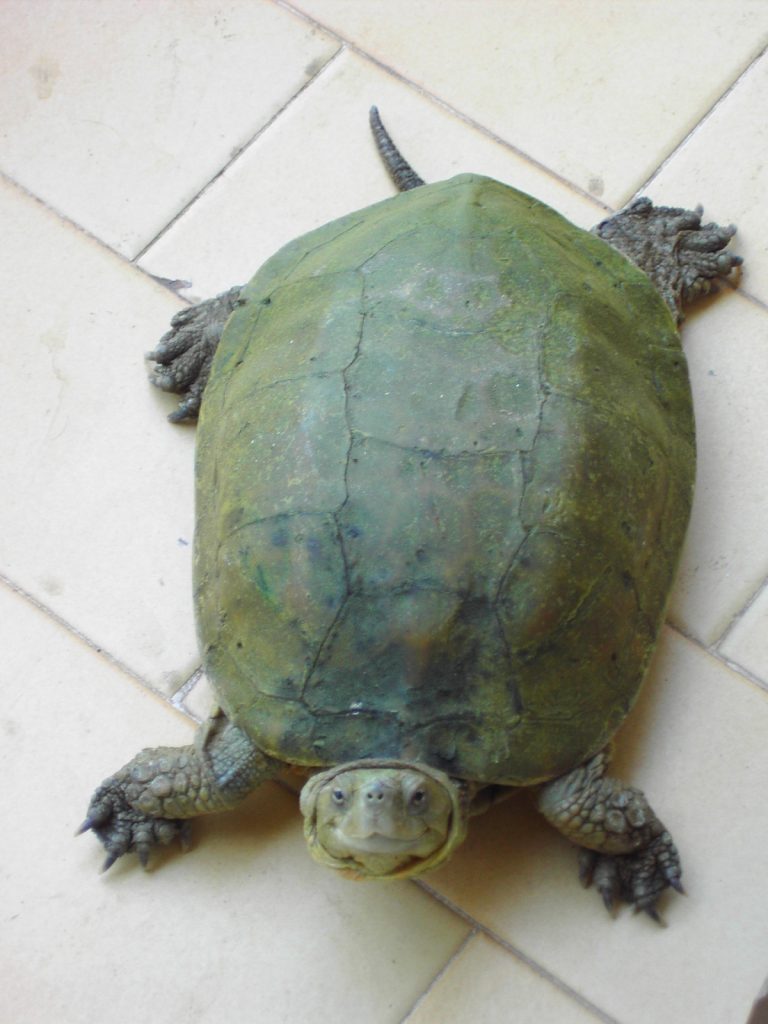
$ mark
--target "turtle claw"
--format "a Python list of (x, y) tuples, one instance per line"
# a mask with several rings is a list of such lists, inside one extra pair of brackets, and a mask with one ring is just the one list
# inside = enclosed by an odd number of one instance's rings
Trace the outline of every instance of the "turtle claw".
[(599, 891), (603, 901), (604, 907), (611, 916), (615, 916), (616, 904), (614, 893), (605, 889), (600, 889)]
[(94, 797), (89, 808), (88, 814), (86, 818), (76, 831), (75, 837), (91, 830), (95, 831), (106, 824), (109, 820), (110, 816), (110, 811), (108, 805), (100, 803), (98, 805)]
[(685, 891), (680, 880), (680, 863), (678, 854), (670, 835), (665, 831), (654, 838), (649, 845), (633, 854), (615, 855), (603, 854), (587, 849), (580, 850), (579, 865), (579, 877), (585, 888), (594, 884), (608, 912), (614, 915), (617, 902), (622, 901), (632, 905), (636, 913), (642, 911), (662, 926), (667, 926), (656, 908), (657, 900), (668, 886), (683, 895)]
[(100, 869), (100, 873), (106, 873), (113, 865), (116, 861), (120, 855), (116, 853), (110, 853), (105, 859)]
[(92, 830), (105, 848), (107, 855), (101, 869), (101, 873), (108, 871), (120, 857), (130, 852), (136, 852), (143, 869), (148, 867), (151, 851), (155, 846), (168, 845), (178, 838), (184, 850), (188, 849), (190, 841), (190, 824), (186, 821), (152, 816), (138, 809), (129, 802), (124, 790), (124, 782), (119, 775), (106, 780), (97, 790), (91, 801), (86, 818), (77, 831), (76, 836)]
[(582, 848), (579, 852), (579, 879), (584, 887), (588, 888), (594, 884), (608, 913), (615, 916), (620, 889), (618, 874), (613, 858), (602, 856), (593, 850)]
[[(653, 920), (661, 927), (667, 927), (667, 923), (658, 912), (655, 906), (642, 908), (643, 912), (649, 916)], [(641, 908), (635, 906), (635, 913), (639, 913)]]

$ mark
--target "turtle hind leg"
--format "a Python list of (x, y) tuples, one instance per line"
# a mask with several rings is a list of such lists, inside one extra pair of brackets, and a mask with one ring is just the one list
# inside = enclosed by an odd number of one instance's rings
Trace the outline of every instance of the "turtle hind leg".
[(585, 885), (595, 884), (610, 912), (618, 899), (627, 902), (661, 923), (655, 904), (668, 886), (682, 893), (680, 858), (671, 836), (648, 803), (643, 793), (605, 774), (609, 754), (601, 752), (579, 768), (543, 786), (539, 795), (538, 806), (549, 822), (581, 849), (579, 875)]
[(592, 231), (629, 259), (650, 277), (679, 323), (684, 319), (683, 307), (716, 289), (718, 280), (730, 278), (742, 262), (742, 258), (725, 250), (737, 229), (733, 226), (721, 227), (713, 223), (701, 224), (702, 207), (692, 211), (679, 208), (655, 207), (649, 198), (634, 199), (624, 210), (598, 224)]
[(237, 286), (213, 298), (179, 312), (171, 319), (171, 328), (161, 339), (156, 348), (147, 354), (147, 358), (157, 363), (149, 378), (154, 385), (165, 391), (181, 394), (183, 398), (178, 409), (168, 417), (173, 423), (197, 417), (215, 351), (231, 312), (241, 303), (241, 287)]
[(189, 819), (207, 813), (229, 809), (237, 805), (257, 786), (275, 775), (283, 765), (259, 750), (245, 733), (219, 713), (201, 727), (191, 746), (146, 749), (99, 786), (91, 799), (86, 818), (78, 833), (93, 830), (107, 852), (104, 871), (127, 852), (136, 852), (145, 867), (154, 846), (171, 844), (177, 837), (185, 848), (189, 842)]

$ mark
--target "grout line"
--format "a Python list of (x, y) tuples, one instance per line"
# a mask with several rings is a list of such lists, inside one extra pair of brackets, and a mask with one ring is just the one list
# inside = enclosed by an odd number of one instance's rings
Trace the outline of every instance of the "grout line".
[(249, 139), (236, 149), (234, 153), (198, 191), (194, 196), (190, 198), (143, 248), (130, 261), (135, 264), (161, 239), (169, 232), (172, 228), (215, 184), (273, 125), (302, 95), (310, 87), (337, 61), (344, 51), (343, 43), (322, 66), (294, 93), (287, 100)]
[(721, 647), (738, 624), (755, 603), (762, 593), (768, 586), (768, 578), (762, 580), (746, 603), (734, 614), (718, 639), (712, 645), (712, 649), (719, 652)]
[(26, 186), (4, 171), (0, 169), (0, 179), (13, 188), (18, 190), (36, 204), (55, 216), (91, 241), (118, 257), (121, 261), (130, 263), (130, 259), (111, 246), (105, 241), (97, 236), (59, 209), (32, 191)]
[(155, 687), (146, 679), (118, 658), (107, 651), (86, 634), (70, 623), (56, 612), (18, 584), (0, 572), (0, 583), (22, 598), (66, 630), (89, 647), (93, 651), (136, 682), (166, 703), (171, 703), (167, 695)]
[(199, 723), (200, 720), (185, 707), (183, 703), (197, 684), (203, 675), (203, 670), (202, 666), (198, 666), (192, 673), (187, 680), (182, 683), (168, 699), (171, 704), (178, 710)]
[(768, 681), (762, 679), (737, 662), (731, 659), (715, 648), (706, 644), (700, 639), (687, 631), (681, 626), (667, 619), (666, 625), (672, 630), (707, 654), (715, 660), (720, 662), (736, 674), (741, 676), (749, 683), (755, 686), (763, 693), (768, 692)]
[(461, 956), (468, 945), (479, 933), (478, 927), (473, 927), (439, 970), (428, 983), (426, 987), (417, 998), (400, 1022), (400, 1024), (406, 1024), (420, 1005), (427, 999), (429, 995), (442, 978), (449, 970), (457, 959)]
[(178, 300), (188, 305), (192, 304), (188, 300), (179, 295), (173, 286), (174, 282), (152, 274), (133, 262), (133, 258), (115, 248), (102, 238), (94, 234), (90, 230), (44, 199), (33, 192), (23, 184), (0, 169), (0, 180), (17, 190), (37, 205), (113, 257), (173, 295)]
[(292, 5), (291, 0), (271, 0), (271, 2), (307, 22), (316, 28), (338, 39), (344, 47), (377, 67), (391, 77), (410, 87), (412, 90), (486, 137), (531, 164), (551, 178), (606, 212), (611, 213), (615, 212), (614, 208), (598, 199), (593, 195), (491, 130), (423, 86), (414, 82), (405, 75), (373, 55), (334, 29), (329, 27)]
[(748, 291), (740, 288), (734, 289), (749, 301), (756, 305), (764, 311), (768, 311), (768, 302), (759, 298)]
[(713, 115), (726, 100), (744, 78), (752, 69), (768, 52), (767, 44), (744, 68), (704, 114), (700, 117), (696, 123), (670, 151), (648, 178), (632, 193), (632, 197), (640, 195), (661, 173), (676, 155)]
[(422, 880), (414, 880), (414, 884), (470, 925), (476, 933), (481, 933), (523, 963), (541, 977), (580, 1005), (584, 1009), (591, 1013), (604, 1024), (621, 1024), (616, 1019), (605, 1012), (542, 965), (525, 954), (487, 926), (478, 921), (444, 895)]
[(742, 676), (751, 683), (756, 686), (764, 693), (768, 693), (768, 682), (757, 676), (744, 666), (725, 655), (710, 649), (710, 654), (735, 673)]

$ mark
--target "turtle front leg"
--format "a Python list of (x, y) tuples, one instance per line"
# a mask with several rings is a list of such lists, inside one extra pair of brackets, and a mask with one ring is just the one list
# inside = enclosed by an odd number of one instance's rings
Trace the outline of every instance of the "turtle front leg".
[(220, 712), (200, 728), (193, 744), (185, 747), (167, 747), (146, 749), (100, 785), (92, 797), (85, 820), (78, 833), (93, 830), (108, 853), (103, 869), (107, 869), (123, 854), (135, 851), (145, 867), (153, 846), (169, 844), (178, 837), (185, 848), (189, 839), (189, 819), (198, 815), (233, 808), (257, 786), (275, 775), (283, 764), (260, 751), (244, 732), (230, 723)]
[(171, 320), (171, 329), (161, 339), (156, 348), (147, 354), (147, 358), (157, 363), (150, 376), (151, 383), (165, 391), (180, 394), (184, 397), (177, 410), (168, 417), (173, 423), (197, 417), (213, 357), (225, 325), (231, 313), (241, 302), (240, 295), (242, 288), (237, 286), (213, 298), (178, 312)]
[(593, 229), (594, 233), (613, 246), (650, 277), (679, 323), (684, 319), (683, 308), (697, 299), (717, 289), (717, 281), (729, 278), (742, 262), (741, 257), (724, 250), (737, 230), (731, 225), (723, 228), (714, 223), (701, 224), (702, 207), (691, 211), (680, 208), (656, 207), (646, 196), (635, 200), (617, 214), (603, 221)]
[(594, 882), (608, 910), (612, 910), (617, 897), (661, 922), (655, 906), (661, 893), (670, 886), (682, 894), (680, 858), (671, 836), (648, 803), (643, 793), (605, 774), (610, 755), (603, 751), (575, 770), (542, 786), (537, 804), (548, 821), (572, 842), (581, 848), (579, 874), (586, 886)]

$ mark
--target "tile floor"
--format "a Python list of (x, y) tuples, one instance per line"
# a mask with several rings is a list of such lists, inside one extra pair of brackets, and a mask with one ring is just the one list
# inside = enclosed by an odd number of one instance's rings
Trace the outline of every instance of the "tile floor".
[[(768, 809), (768, 456), (768, 159), (768, 5), (762, 0), (516, 0), (5, 0), (0, 7), (0, 286), (6, 311), (0, 382), (0, 616), (3, 704), (0, 858), (0, 1021), (26, 1022), (400, 1022), (619, 1022), (623, 1024), (743, 1024), (768, 972)], [(667, 627), (640, 703), (619, 738), (618, 768), (650, 792), (683, 849), (689, 897), (665, 901), (666, 930), (624, 911), (614, 922), (575, 880), (575, 854), (518, 798), (480, 820), (452, 863), (421, 884), (352, 885), (307, 858), (294, 798), (280, 786), (264, 786), (242, 811), (199, 822), (193, 856), (162, 855), (147, 876), (128, 861), (99, 877), (100, 851), (93, 837), (72, 840), (93, 785), (145, 744), (186, 742), (210, 697), (198, 669), (190, 593), (193, 431), (164, 422), (173, 402), (147, 387), (141, 358), (184, 302), (243, 280), (284, 240), (391, 192), (367, 134), (366, 111), (378, 102), (399, 143), (422, 175), (433, 181), (470, 168), (508, 181), (544, 199), (585, 227), (641, 191), (674, 204), (703, 202), (712, 217), (740, 225), (735, 247), (746, 258), (742, 283), (690, 317), (684, 332), (697, 409), (700, 461), (695, 509)]]

